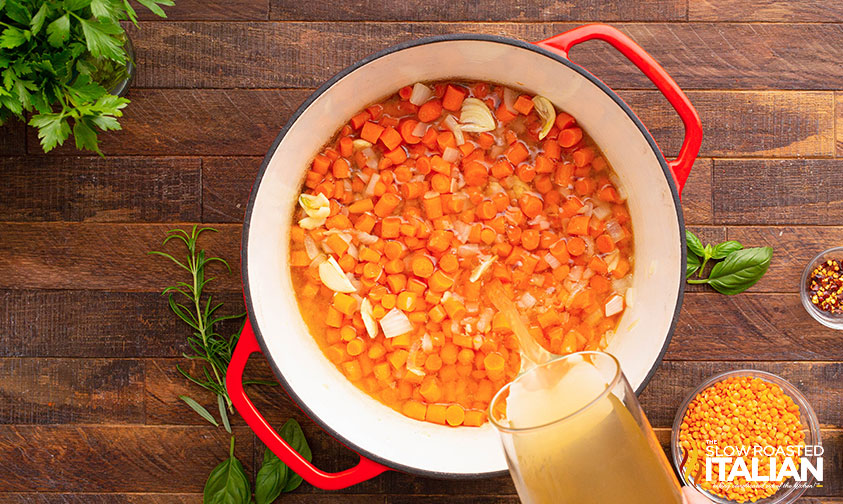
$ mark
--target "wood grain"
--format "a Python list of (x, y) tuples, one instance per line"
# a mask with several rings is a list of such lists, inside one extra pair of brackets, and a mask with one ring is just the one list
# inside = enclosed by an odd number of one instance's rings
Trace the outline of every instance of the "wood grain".
[(259, 157), (228, 157), (226, 158), (204, 158), (202, 164), (202, 222), (243, 222), (251, 190), (263, 158)]
[(843, 93), (837, 92), (835, 95), (835, 109), (836, 113), (835, 120), (836, 142), (836, 157), (843, 157)]
[(812, 319), (802, 307), (797, 293), (753, 294), (745, 293), (734, 296), (726, 296), (712, 292), (708, 293), (686, 293), (676, 331), (666, 354), (666, 358), (681, 360), (715, 359), (748, 361), (759, 360), (843, 360), (843, 343), (838, 333), (821, 325)]
[[(136, 86), (177, 88), (316, 87), (332, 75), (364, 56), (398, 43), (430, 35), (465, 32), (498, 34), (529, 41), (541, 40), (575, 27), (576, 23), (390, 23), (264, 22), (260, 23), (180, 22), (143, 22), (134, 37), (139, 65)], [(801, 89), (834, 90), (843, 75), (836, 48), (843, 45), (843, 33), (832, 24), (619, 23), (615, 25), (647, 50), (684, 89)], [(649, 81), (621, 55), (604, 44), (591, 43), (574, 49), (570, 57), (616, 89), (652, 87)], [(810, 71), (805, 71), (805, 62), (810, 62)]]
[(837, 2), (826, 2), (819, 0), (802, 0), (798, 1), (782, 0), (750, 0), (738, 2), (732, 2), (728, 0), (694, 0), (689, 2), (688, 17), (690, 21), (753, 21), (776, 22), (838, 22), (843, 21), (843, 5)]
[[(269, 8), (269, 0), (182, 0), (164, 9), (167, 15), (166, 20), (172, 21), (179, 20), (218, 20), (229, 21), (252, 20), (264, 20), (268, 18)], [(138, 17), (143, 20), (152, 21), (164, 21), (143, 7), (136, 6)]]
[[(0, 488), (7, 492), (149, 492), (200, 493), (210, 470), (229, 455), (229, 436), (222, 428), (204, 427), (153, 427), (136, 425), (131, 427), (105, 426), (0, 426)], [(248, 428), (236, 428), (234, 432), (236, 439), (235, 454), (250, 474), (252, 470), (253, 435)]]
[[(185, 340), (191, 330), (170, 312), (166, 298), (155, 292), (141, 293), (87, 291), (8, 290), (0, 292), (0, 357), (72, 357), (83, 358), (106, 357), (176, 357), (187, 349)], [(242, 296), (235, 292), (215, 296), (216, 300), (226, 303), (220, 313), (239, 313), (242, 309)], [(227, 325), (223, 334), (229, 334), (233, 328)]]
[(714, 160), (713, 181), (714, 219), (718, 222), (743, 225), (752, 224), (806, 224), (819, 225), (842, 222), (843, 216), (843, 194), (840, 190), (839, 162), (835, 160), (813, 159), (779, 160), (719, 160)]
[(0, 358), (0, 423), (5, 424), (140, 423), (144, 422), (143, 388), (144, 370), (141, 362), (133, 360), (95, 359), (34, 359)]
[(828, 428), (843, 428), (843, 389), (834, 385), (843, 381), (843, 362), (763, 362), (707, 361), (697, 362), (663, 361), (650, 383), (639, 397), (641, 403), (653, 427), (671, 427), (682, 403), (703, 381), (719, 373), (741, 369), (752, 369), (774, 373), (789, 381), (801, 391), (816, 413), (821, 424)]
[[(731, 91), (687, 91), (687, 95), (701, 117), (704, 133), (699, 156), (736, 157), (742, 156), (765, 157), (821, 156), (830, 157), (834, 154), (834, 98), (831, 92)], [(684, 138), (684, 128), (676, 112), (658, 92), (636, 91), (621, 91), (620, 95), (629, 103), (656, 139), (661, 149), (669, 156), (676, 156)]]
[(111, 158), (30, 156), (24, 157), (0, 158), (0, 170), (4, 175), (5, 182), (0, 187), (0, 221), (160, 221), (167, 220), (194, 221), (200, 219), (200, 160), (195, 158)]
[[(179, 247), (174, 239), (164, 248), (160, 243), (174, 225), (146, 224), (0, 223), (0, 288), (21, 289), (33, 288), (50, 289), (84, 289), (127, 291), (160, 291), (180, 277), (178, 267), (165, 258), (147, 255), (150, 250), (163, 250), (185, 257), (184, 246)], [(217, 233), (202, 234), (200, 245), (213, 254), (227, 258), (234, 272), (226, 274), (221, 266), (215, 265), (211, 271), (218, 277), (209, 289), (233, 291), (240, 289), (239, 265), (240, 226), (220, 225)], [(181, 225), (186, 229), (191, 229), (191, 225)]]
[(202, 494), (198, 493), (190, 494), (185, 493), (179, 494), (169, 493), (165, 494), (147, 493), (83, 493), (0, 493), (0, 501), (10, 504), (202, 504)]
[(713, 162), (709, 159), (697, 159), (683, 189), (681, 201), (686, 225), (713, 224), (712, 199), (712, 172)]
[(380, 20), (395, 21), (537, 21), (625, 21), (684, 20), (687, 8), (686, 3), (678, 0), (651, 0), (629, 3), (619, 1), (583, 0), (546, 2), (494, 3), (450, 2), (446, 0), (392, 2), (388, 0), (368, 0), (344, 3), (300, 2), (293, 0), (271, 0), (270, 18), (276, 20), (319, 20), (342, 21)]
[(4, 125), (0, 126), (0, 155), (13, 155), (22, 154), (26, 152), (24, 124), (16, 119), (10, 119)]
[(773, 249), (774, 255), (769, 270), (761, 280), (749, 290), (755, 292), (781, 292), (796, 293), (799, 289), (801, 276), (805, 267), (815, 255), (828, 248), (840, 245), (843, 240), (843, 227), (835, 226), (809, 227), (795, 226), (737, 226), (727, 228), (727, 237), (731, 240), (737, 240), (749, 247), (770, 245)]
[[(102, 136), (101, 148), (107, 156), (120, 155), (216, 155), (265, 154), (283, 124), (308, 93), (303, 91), (285, 92), (273, 90), (154, 90), (132, 89), (129, 94), (132, 103), (121, 120), (122, 129)], [(71, 144), (56, 149), (56, 154), (77, 155)], [(37, 154), (37, 145), (29, 149), (30, 154)]]

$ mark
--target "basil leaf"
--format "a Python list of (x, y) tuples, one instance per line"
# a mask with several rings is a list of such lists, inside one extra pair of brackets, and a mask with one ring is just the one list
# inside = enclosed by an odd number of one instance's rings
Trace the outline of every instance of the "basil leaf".
[(771, 246), (737, 250), (731, 253), (721, 262), (717, 263), (712, 269), (707, 283), (720, 293), (730, 295), (741, 293), (756, 283), (767, 272), (773, 253)]
[(731, 253), (735, 251), (743, 249), (743, 245), (737, 241), (731, 240), (717, 244), (713, 249), (711, 257), (714, 259), (723, 259)]
[[(280, 434), (292, 448), (308, 461), (312, 461), (312, 453), (299, 423), (294, 419), (289, 419), (281, 429)], [(295, 490), (303, 481), (299, 475), (291, 471), (286, 485), (282, 492), (289, 492)]]
[(701, 265), (700, 258), (693, 254), (689, 253), (687, 256), (686, 269), (686, 279), (691, 277), (695, 273), (698, 271)]
[(287, 484), (291, 470), (267, 447), (264, 453), (264, 459), (261, 467), (257, 474), (255, 482), (255, 494), (256, 504), (270, 504), (278, 498)]
[(249, 504), (251, 497), (251, 488), (243, 466), (233, 454), (234, 446), (234, 439), (232, 436), (231, 440), (230, 457), (218, 465), (210, 474), (204, 488), (203, 497), (203, 504)]
[(704, 248), (699, 238), (690, 231), (686, 230), (685, 232), (686, 236), (686, 242), (688, 250), (693, 253), (700, 257), (704, 257)]

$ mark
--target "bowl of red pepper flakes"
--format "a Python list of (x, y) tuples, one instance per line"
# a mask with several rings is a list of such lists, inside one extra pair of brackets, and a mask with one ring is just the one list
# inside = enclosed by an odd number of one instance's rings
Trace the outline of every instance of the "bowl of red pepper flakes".
[(802, 275), (800, 290), (802, 303), (808, 313), (816, 320), (827, 327), (839, 330), (843, 328), (843, 247), (834, 247), (821, 252), (808, 263)]

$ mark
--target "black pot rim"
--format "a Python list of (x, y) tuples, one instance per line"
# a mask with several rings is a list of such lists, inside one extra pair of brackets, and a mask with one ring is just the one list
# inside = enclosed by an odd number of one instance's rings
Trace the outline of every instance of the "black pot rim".
[[(370, 55), (334, 75), (308, 97), (292, 115), (273, 142), (261, 165), (253, 186), (245, 215), (241, 243), (241, 275), (247, 314), (262, 352), (269, 363), (276, 377), (301, 410), (334, 438), (360, 455), (393, 469), (411, 474), (440, 479), (460, 479), (465, 480), (489, 478), (506, 474), (507, 470), (481, 473), (451, 473), (426, 470), (394, 462), (348, 440), (320, 418), (295, 392), (284, 377), (283, 372), (269, 356), (264, 337), (256, 320), (248, 273), (248, 243), (251, 220), (257, 193), (270, 161), (284, 137), (305, 110), (319, 97), (345, 76), (369, 63), (387, 55), (409, 48), (435, 43), (457, 41), (485, 41), (513, 46), (540, 54), (577, 72), (603, 91), (620, 107), (634, 123), (656, 156), (671, 191), (679, 228), (682, 265), (686, 263), (686, 249), (684, 229), (684, 220), (677, 188), (672, 174), (662, 153), (651, 134), (631, 109), (618, 95), (599, 79), (583, 68), (567, 59), (537, 45), (508, 37), (493, 35), (456, 33), (422, 38), (397, 44)], [(635, 393), (640, 394), (651, 379), (662, 361), (676, 327), (684, 295), (684, 281), (680, 281), (676, 305), (668, 332), (658, 357)]]

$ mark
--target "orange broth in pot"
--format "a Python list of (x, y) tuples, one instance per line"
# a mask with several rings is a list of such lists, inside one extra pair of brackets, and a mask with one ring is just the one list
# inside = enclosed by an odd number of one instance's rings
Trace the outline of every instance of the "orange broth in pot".
[(528, 324), (530, 333), (548, 350), (557, 354), (604, 349), (623, 312), (633, 264), (631, 223), (622, 188), (598, 147), (569, 114), (557, 110), (546, 99), (491, 83), (450, 81), (411, 85), (355, 114), (314, 159), (305, 179), (291, 234), (291, 267), (295, 294), (304, 320), (325, 355), (355, 385), (378, 400), (412, 418), (452, 426), (481, 426), (493, 395), (521, 371), (519, 344), (507, 320), (484, 293), (487, 282), (499, 281)]

